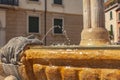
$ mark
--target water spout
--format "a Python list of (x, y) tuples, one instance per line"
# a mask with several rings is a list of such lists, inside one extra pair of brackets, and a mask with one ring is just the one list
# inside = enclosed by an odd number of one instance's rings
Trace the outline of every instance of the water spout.
[(66, 30), (63, 31), (63, 32), (68, 42), (68, 45), (72, 44), (71, 43), (71, 41), (67, 34)]
[(58, 26), (54, 26), (49, 29), (42, 39), (42, 43), (43, 42), (49, 33), (51, 31), (55, 28), (61, 28), (59, 25)]
[[(41, 41), (43, 42), (47, 36), (54, 28), (59, 28), (60, 29), (62, 28), (58, 25), (56, 26), (54, 26), (50, 28), (44, 36)], [(62, 30), (63, 34), (67, 40), (68, 41), (68, 45), (70, 45), (70, 39), (67, 34), (67, 31), (63, 29)], [(65, 41), (63, 44), (66, 43)], [(59, 44), (59, 43), (58, 42), (58, 44)]]

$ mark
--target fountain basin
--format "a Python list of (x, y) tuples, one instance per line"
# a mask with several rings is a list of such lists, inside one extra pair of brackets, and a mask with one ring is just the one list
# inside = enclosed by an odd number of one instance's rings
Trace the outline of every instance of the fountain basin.
[(23, 80), (119, 80), (120, 78), (120, 46), (106, 46), (92, 47), (74, 46), (66, 47), (68, 46), (60, 47), (51, 47), (33, 46), (26, 46), (30, 49), (25, 50), (22, 57), (21, 58), (21, 63), (22, 63), (19, 68), (19, 73), (20, 73)]

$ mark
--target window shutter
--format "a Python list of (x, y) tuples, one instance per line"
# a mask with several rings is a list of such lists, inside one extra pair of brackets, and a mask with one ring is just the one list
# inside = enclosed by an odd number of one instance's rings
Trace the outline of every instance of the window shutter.
[(32, 33), (39, 33), (39, 17), (35, 17), (29, 16), (29, 32)]
[(62, 32), (63, 24), (63, 20), (61, 19), (54, 19), (54, 33), (61, 34)]
[(62, 0), (54, 0), (54, 4), (62, 4)]

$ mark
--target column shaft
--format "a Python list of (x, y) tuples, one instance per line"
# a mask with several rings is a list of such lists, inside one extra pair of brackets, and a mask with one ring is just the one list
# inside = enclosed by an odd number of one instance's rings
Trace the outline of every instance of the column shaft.
[(91, 26), (91, 18), (90, 5), (90, 0), (83, 0), (83, 5), (84, 3), (83, 8), (83, 12), (84, 16), (83, 14), (84, 24), (84, 28), (90, 28)]
[(91, 3), (91, 19), (92, 17), (91, 22), (92, 28), (97, 27), (105, 27), (105, 23), (104, 10), (104, 4), (103, 6), (104, 2), (103, 1), (105, 0), (92, 0), (90, 1)]

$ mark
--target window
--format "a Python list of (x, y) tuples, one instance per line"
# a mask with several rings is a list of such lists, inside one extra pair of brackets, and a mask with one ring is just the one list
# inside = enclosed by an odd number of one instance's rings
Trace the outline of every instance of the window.
[(120, 21), (120, 12), (118, 15), (118, 21)]
[(110, 15), (110, 20), (113, 19), (113, 15), (111, 10)]
[(55, 18), (54, 21), (54, 34), (62, 34), (63, 32), (63, 19), (59, 19)]
[(54, 0), (54, 4), (57, 4), (62, 5), (62, 0)]
[(19, 2), (19, 0), (0, 0), (0, 4), (13, 5), (18, 6)]
[(114, 38), (113, 27), (113, 25), (110, 25), (110, 29), (109, 33), (110, 37), (110, 40), (113, 40)]
[(31, 16), (29, 16), (29, 18), (28, 22), (29, 20), (28, 25), (28, 32), (31, 33), (39, 33), (39, 17)]
[(110, 25), (110, 35), (113, 35), (113, 25)]

